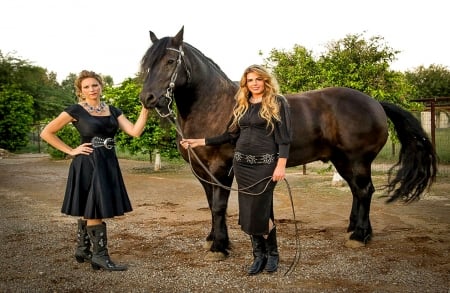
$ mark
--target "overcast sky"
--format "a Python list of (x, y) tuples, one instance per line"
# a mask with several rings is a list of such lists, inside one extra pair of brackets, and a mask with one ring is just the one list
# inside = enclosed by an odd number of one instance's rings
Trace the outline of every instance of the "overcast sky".
[[(356, 0), (278, 0), (274, 1), (264, 0), (257, 1), (235, 0), (219, 1), (209, 0), (130, 0), (126, 1), (104, 0), (4, 0), (0, 6), (0, 50), (4, 55), (8, 53), (56, 73), (59, 81), (65, 79), (69, 73), (77, 73), (85, 68), (106, 75), (111, 75), (117, 84), (132, 76), (138, 71), (141, 58), (150, 45), (149, 30), (153, 31), (158, 37), (173, 36), (184, 26), (184, 40), (192, 45), (216, 62), (232, 80), (238, 80), (246, 66), (255, 63), (262, 63), (272, 49), (289, 51), (297, 44), (305, 47), (316, 55), (326, 51), (325, 45), (331, 41), (337, 41), (350, 34), (361, 34), (367, 39), (373, 36), (381, 36), (390, 48), (401, 51), (392, 65), (392, 69), (403, 71), (413, 69), (421, 65), (437, 64), (450, 67), (450, 53), (448, 11), (444, 0), (411, 1), (381, 0), (372, 1)], [(257, 55), (261, 49), (263, 57)]]

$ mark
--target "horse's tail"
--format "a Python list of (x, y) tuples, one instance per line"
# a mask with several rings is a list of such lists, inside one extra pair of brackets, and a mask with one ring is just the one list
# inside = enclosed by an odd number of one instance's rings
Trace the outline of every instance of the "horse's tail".
[[(401, 144), (401, 148), (398, 162), (389, 170), (388, 175), (387, 194), (389, 198), (387, 202), (393, 202), (400, 198), (407, 203), (420, 199), (421, 194), (432, 185), (436, 178), (437, 168), (437, 157), (433, 145), (418, 120), (409, 112), (396, 105), (386, 102), (380, 102), (390, 120), (392, 121), (399, 140)], [(394, 170), (398, 171), (393, 179)]]

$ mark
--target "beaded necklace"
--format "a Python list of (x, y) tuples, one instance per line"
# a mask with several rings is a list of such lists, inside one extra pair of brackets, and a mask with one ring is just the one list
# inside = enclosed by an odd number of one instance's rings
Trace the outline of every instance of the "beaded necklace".
[(88, 102), (83, 102), (82, 105), (89, 113), (94, 113), (94, 112), (98, 114), (104, 112), (106, 109), (106, 105), (103, 101), (96, 107), (92, 106), (87, 103)]

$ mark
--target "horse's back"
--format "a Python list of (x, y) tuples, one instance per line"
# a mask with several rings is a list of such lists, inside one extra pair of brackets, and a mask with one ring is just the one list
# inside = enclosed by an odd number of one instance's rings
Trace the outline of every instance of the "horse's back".
[(295, 94), (286, 95), (291, 108), (293, 138), (288, 165), (293, 166), (318, 160), (327, 161), (339, 154), (346, 154), (363, 155), (368, 152), (377, 154), (385, 143), (387, 139), (387, 117), (379, 102), (367, 95), (354, 89), (339, 87), (332, 87)]

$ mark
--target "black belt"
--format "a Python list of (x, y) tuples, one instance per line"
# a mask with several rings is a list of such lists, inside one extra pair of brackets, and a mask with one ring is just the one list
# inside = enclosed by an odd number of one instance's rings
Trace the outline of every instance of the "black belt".
[(107, 138), (93, 137), (91, 141), (93, 147), (96, 148), (100, 147), (104, 147), (108, 149), (112, 149), (115, 145), (115, 142), (113, 138)]
[(234, 154), (234, 159), (239, 162), (244, 162), (252, 165), (255, 164), (270, 164), (274, 162), (278, 155), (274, 154), (270, 154), (254, 155), (244, 154), (240, 152), (236, 151)]

